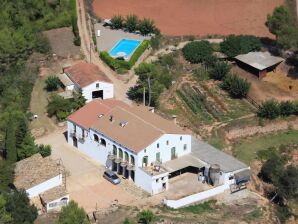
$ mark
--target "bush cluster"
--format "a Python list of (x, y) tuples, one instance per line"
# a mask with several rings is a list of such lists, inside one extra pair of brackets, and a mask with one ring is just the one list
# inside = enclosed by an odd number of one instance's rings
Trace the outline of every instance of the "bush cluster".
[(252, 51), (259, 51), (261, 48), (261, 43), (260, 39), (254, 36), (248, 35), (241, 35), (237, 36), (233, 35), (229, 35), (222, 43), (220, 43), (220, 50), (230, 58), (234, 58), (236, 56), (240, 54), (246, 54)]
[(129, 15), (125, 18), (120, 15), (116, 15), (112, 17), (111, 22), (111, 28), (116, 29), (124, 29), (129, 32), (134, 32), (138, 31), (143, 35), (147, 35), (151, 33), (158, 34), (159, 34), (159, 30), (156, 27), (153, 20), (146, 18), (144, 18), (140, 20), (138, 18), (136, 15), (130, 14), (132, 15)]
[(250, 87), (251, 84), (246, 80), (233, 74), (228, 74), (225, 78), (223, 82), (221, 84), (221, 88), (227, 91), (232, 97), (237, 98), (245, 98), (247, 95), (249, 91)]
[(58, 89), (60, 85), (61, 82), (60, 81), (58, 77), (56, 76), (49, 76), (45, 81), (46, 86), (45, 87), (47, 91), (54, 91)]
[(211, 56), (213, 51), (212, 47), (209, 42), (205, 41), (192, 41), (184, 46), (182, 50), (183, 54), (185, 59), (191, 63), (199, 63), (203, 62), (205, 58), (207, 58)]
[(127, 70), (131, 69), (138, 59), (148, 47), (149, 46), (149, 42), (148, 40), (144, 40), (138, 47), (135, 51), (131, 57), (129, 61), (119, 60), (121, 59), (116, 59), (111, 57), (108, 52), (104, 51), (100, 52), (100, 58), (111, 68), (116, 71), (117, 71), (120, 69), (127, 69)]
[(280, 116), (286, 117), (292, 115), (297, 115), (298, 113), (298, 102), (286, 101), (279, 102), (275, 100), (267, 100), (262, 103), (258, 109), (257, 115), (262, 118), (270, 119), (274, 119)]
[(76, 46), (80, 46), (81, 45), (81, 41), (79, 33), (79, 31), (77, 23), (77, 19), (76, 4), (76, 0), (72, 0), (70, 1), (71, 13), (71, 18), (72, 30), (74, 35), (74, 39), (73, 42)]

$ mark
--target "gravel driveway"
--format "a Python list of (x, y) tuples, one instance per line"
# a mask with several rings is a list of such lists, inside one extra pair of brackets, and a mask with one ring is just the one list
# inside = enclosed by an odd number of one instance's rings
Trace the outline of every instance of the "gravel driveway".
[(119, 185), (116, 186), (105, 180), (102, 175), (105, 168), (88, 157), (66, 142), (64, 135), (65, 129), (61, 129), (36, 140), (36, 143), (41, 144), (48, 144), (52, 146), (52, 155), (53, 159), (61, 159), (66, 170), (66, 181), (67, 189), (70, 194), (71, 199), (72, 199), (79, 203), (88, 213), (93, 211), (97, 208), (106, 208), (108, 207), (117, 200), (119, 204), (129, 204), (137, 200), (136, 196), (126, 190), (128, 184), (124, 181)]

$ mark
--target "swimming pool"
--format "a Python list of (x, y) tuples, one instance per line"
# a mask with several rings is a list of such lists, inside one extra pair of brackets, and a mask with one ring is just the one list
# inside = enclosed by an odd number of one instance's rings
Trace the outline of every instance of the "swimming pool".
[(110, 56), (115, 57), (123, 57), (126, 59), (128, 59), (132, 54), (135, 50), (140, 44), (143, 41), (139, 40), (121, 39), (109, 52)]

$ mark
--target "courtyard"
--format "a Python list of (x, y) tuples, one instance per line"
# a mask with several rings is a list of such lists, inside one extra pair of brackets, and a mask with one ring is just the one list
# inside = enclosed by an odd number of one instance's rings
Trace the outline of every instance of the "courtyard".
[(52, 153), (51, 157), (54, 159), (61, 159), (66, 171), (66, 180), (67, 190), (70, 194), (70, 198), (75, 201), (86, 210), (87, 213), (103, 208), (107, 208), (114, 204), (130, 204), (146, 196), (142, 191), (126, 180), (121, 179), (121, 185), (114, 185), (103, 178), (103, 174), (105, 167), (97, 163), (88, 157), (81, 153), (75, 148), (67, 143), (64, 135), (65, 129), (61, 128), (48, 135), (47, 135), (36, 140), (36, 143), (41, 144), (48, 144), (52, 146)]

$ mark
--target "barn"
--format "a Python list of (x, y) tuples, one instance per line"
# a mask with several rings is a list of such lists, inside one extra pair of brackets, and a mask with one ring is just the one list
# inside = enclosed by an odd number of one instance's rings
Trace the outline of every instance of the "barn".
[(284, 59), (280, 57), (273, 56), (268, 52), (250, 52), (246, 54), (242, 54), (235, 57), (235, 61), (236, 61), (238, 66), (247, 71), (255, 75), (260, 79), (264, 78), (266, 76), (267, 72), (274, 71), (279, 64), (284, 61)]

